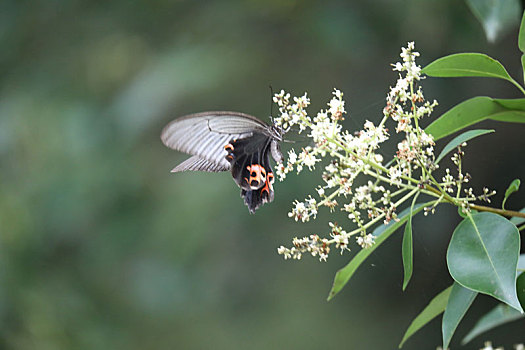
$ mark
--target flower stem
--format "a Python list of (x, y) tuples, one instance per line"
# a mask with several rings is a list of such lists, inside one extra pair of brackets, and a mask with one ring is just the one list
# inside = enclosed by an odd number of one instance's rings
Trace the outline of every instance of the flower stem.
[(518, 217), (525, 218), (525, 213), (509, 210), (507, 210), (495, 208), (479, 205), (473, 204), (469, 204), (469, 207), (478, 211), (483, 211), (495, 213), (503, 216), (514, 217)]
[[(384, 217), (385, 217), (385, 213), (382, 213), (382, 214), (376, 217), (361, 227), (358, 228), (348, 233), (347, 232), (347, 237), (349, 237), (358, 233), (362, 232), (372, 226)], [(419, 191), (421, 189), (415, 188), (413, 190), (400, 199), (395, 203), (394, 204), (395, 207), (398, 207), (407, 200), (412, 197), (415, 193)], [(327, 244), (331, 244), (335, 242), (335, 239), (330, 239), (332, 240), (327, 241)], [(425, 206), (430, 203), (434, 203), (434, 201), (425, 204)]]
[[(470, 203), (468, 203), (469, 208), (479, 211), (490, 212), (504, 216), (511, 217), (518, 217), (525, 218), (525, 213), (515, 211), (489, 207)], [(446, 193), (444, 193), (444, 199), (448, 202), (456, 206), (459, 206), (457, 201)], [(442, 194), (443, 193), (431, 186), (427, 185), (424, 188), (436, 194)]]

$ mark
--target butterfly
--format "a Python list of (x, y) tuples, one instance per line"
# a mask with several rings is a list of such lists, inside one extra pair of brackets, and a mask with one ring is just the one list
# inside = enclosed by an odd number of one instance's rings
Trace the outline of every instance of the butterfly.
[(230, 171), (234, 180), (241, 190), (241, 196), (252, 214), (262, 205), (273, 201), (274, 197), (273, 185), (275, 178), (270, 162), (270, 154), (277, 163), (281, 164), (283, 160), (279, 142), (283, 140), (283, 129), (279, 126), (273, 124), (269, 125), (250, 115), (238, 112), (222, 111), (212, 111), (192, 114), (173, 120), (162, 130), (161, 137), (162, 142), (169, 148), (186, 153), (192, 156), (175, 167), (171, 172), (194, 171), (217, 172)]

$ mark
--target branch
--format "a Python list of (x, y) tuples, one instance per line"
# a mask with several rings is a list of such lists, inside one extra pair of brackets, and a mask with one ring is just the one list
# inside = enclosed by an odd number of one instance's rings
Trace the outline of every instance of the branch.
[[(512, 217), (518, 217), (525, 218), (525, 213), (515, 211), (489, 207), (480, 205), (473, 204), (469, 204), (470, 208), (478, 211), (482, 211), (495, 213), (503, 216)], [(450, 196), (446, 195), (444, 198), (445, 200), (454, 205), (458, 206), (458, 203)], [(427, 185), (424, 188), (436, 194), (441, 194), (441, 192), (431, 186)]]
[(470, 204), (469, 203), (469, 207), (478, 211), (483, 211), (490, 212), (498, 214), (505, 216), (518, 217), (525, 218), (525, 213), (509, 210), (494, 208), (480, 205)]

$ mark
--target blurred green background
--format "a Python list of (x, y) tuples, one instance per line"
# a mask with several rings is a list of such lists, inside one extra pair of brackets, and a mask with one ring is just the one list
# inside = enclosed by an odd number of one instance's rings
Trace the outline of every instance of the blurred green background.
[[(230, 175), (198, 173), (170, 174), (170, 169), (187, 157), (164, 147), (158, 138), (163, 125), (180, 115), (207, 110), (237, 110), (268, 120), (271, 98), (268, 86), (312, 97), (311, 113), (325, 107), (334, 86), (344, 91), (349, 112), (345, 127), (357, 130), (365, 119), (379, 121), (387, 90), (397, 77), (390, 67), (407, 41), (415, 41), (422, 66), (447, 53), (481, 51), (499, 59), (516, 79), (521, 76), (516, 25), (493, 44), (487, 43), (481, 26), (463, 1), (299, 1), (295, 0), (241, 1), (5, 1), (0, 2), (0, 319), (0, 349), (394, 349), (412, 320), (436, 293), (451, 283), (445, 264), (446, 245), (459, 219), (454, 208), (442, 206), (434, 216), (415, 218), (415, 273), (406, 293), (401, 293), (402, 275), (399, 233), (373, 254), (335, 301), (325, 302), (335, 272), (355, 254), (332, 254), (326, 264), (305, 256), (301, 262), (284, 261), (275, 251), (280, 244), (289, 245), (292, 237), (326, 232), (331, 217), (324, 210), (315, 222), (303, 226), (286, 217), (294, 199), (303, 199), (320, 181), (318, 172), (290, 176), (284, 183), (276, 183), (276, 200), (250, 216)], [(473, 187), (479, 191), (484, 184), (499, 191), (494, 203), (499, 206), (507, 184), (524, 174), (524, 126), (486, 122), (479, 127), (497, 129), (497, 133), (470, 142), (464, 165), (473, 176)], [(471, 96), (518, 97), (518, 92), (508, 83), (485, 79), (428, 79), (423, 82), (427, 98), (441, 101), (435, 116)], [(481, 336), (463, 349), (479, 349), (487, 338), (508, 349), (525, 338), (523, 320)], [(405, 349), (433, 349), (440, 344), (440, 323), (437, 319), (406, 343)], [(479, 296), (453, 340), (453, 349), (480, 315), (497, 303)], [(507, 208), (524, 208), (523, 190), (509, 199)]]

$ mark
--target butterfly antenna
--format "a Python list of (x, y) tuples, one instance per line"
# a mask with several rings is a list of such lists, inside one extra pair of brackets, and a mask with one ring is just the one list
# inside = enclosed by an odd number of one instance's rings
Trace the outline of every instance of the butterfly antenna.
[(303, 135), (293, 135), (296, 137), (300, 139), (300, 140), (283, 139), (283, 142), (288, 143), (293, 143), (302, 142), (307, 139), (307, 137)]
[(270, 117), (272, 120), (272, 124), (273, 122), (273, 117), (272, 119), (273, 111), (273, 96), (274, 96), (273, 92), (273, 88), (271, 84), (269, 86), (271, 96), (270, 94)]

